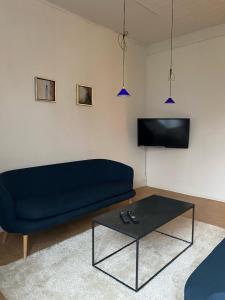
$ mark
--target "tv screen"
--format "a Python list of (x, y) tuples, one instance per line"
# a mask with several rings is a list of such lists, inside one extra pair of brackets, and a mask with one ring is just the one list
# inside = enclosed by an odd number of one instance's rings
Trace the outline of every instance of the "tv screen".
[(190, 119), (184, 118), (178, 118), (174, 119), (168, 118), (161, 118), (157, 119), (138, 119), (138, 146), (158, 146), (170, 148), (188, 148), (189, 142)]

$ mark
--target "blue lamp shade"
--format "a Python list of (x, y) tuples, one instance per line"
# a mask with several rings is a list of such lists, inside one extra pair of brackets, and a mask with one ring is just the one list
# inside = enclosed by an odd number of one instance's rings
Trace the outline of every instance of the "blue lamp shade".
[(121, 97), (119, 96), (130, 96), (129, 92), (124, 88), (126, 87), (123, 87), (117, 95), (117, 96)]
[(165, 102), (165, 104), (175, 104), (175, 102), (170, 96)]

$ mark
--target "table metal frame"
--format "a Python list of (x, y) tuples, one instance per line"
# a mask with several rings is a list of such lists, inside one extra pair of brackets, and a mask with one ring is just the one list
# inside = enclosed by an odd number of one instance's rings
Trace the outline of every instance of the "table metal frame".
[[(92, 265), (96, 268), (125, 286), (134, 291), (137, 292), (140, 290), (153, 279), (183, 253), (194, 244), (194, 232), (195, 208), (194, 206), (188, 210), (192, 210), (192, 224), (191, 241), (188, 241), (184, 239), (165, 233), (157, 230), (153, 231), (167, 236), (181, 241), (188, 244), (189, 245), (185, 248), (173, 258), (165, 265), (158, 271), (153, 275), (146, 281), (143, 284), (139, 285), (139, 243), (142, 237), (137, 239), (135, 239), (121, 248), (103, 258), (96, 262), (95, 261), (95, 226), (96, 224), (104, 226), (108, 228), (110, 228), (105, 225), (100, 223), (95, 220), (92, 221)], [(133, 287), (129, 285), (102, 269), (98, 266), (99, 264), (107, 259), (121, 251), (130, 246), (135, 243), (136, 243), (136, 268), (135, 283), (135, 287)]]

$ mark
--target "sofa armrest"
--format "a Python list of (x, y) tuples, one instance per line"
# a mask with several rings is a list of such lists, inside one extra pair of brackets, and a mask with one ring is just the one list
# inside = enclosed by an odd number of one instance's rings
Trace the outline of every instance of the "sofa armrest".
[(15, 223), (16, 219), (15, 212), (15, 205), (13, 200), (10, 194), (6, 188), (5, 187), (2, 180), (1, 175), (0, 178), (0, 225), (5, 231), (10, 232), (14, 232)]
[(108, 172), (108, 178), (113, 181), (122, 181), (129, 182), (133, 186), (134, 172), (133, 168), (125, 164), (119, 162), (111, 161), (110, 162), (111, 166), (110, 167), (108, 170), (109, 173), (110, 171), (110, 175)]
[(121, 164), (122, 166), (120, 170), (120, 174), (119, 176), (120, 178), (130, 182), (133, 184), (134, 176), (134, 172), (133, 168), (127, 165), (123, 164)]

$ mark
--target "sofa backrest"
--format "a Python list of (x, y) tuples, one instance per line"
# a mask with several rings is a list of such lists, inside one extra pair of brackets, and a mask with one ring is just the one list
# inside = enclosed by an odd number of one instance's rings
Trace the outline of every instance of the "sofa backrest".
[(92, 160), (88, 160), (56, 164), (9, 171), (5, 172), (1, 174), (2, 182), (6, 188), (14, 198), (21, 198), (33, 196), (38, 196), (68, 192), (72, 191), (76, 188), (84, 186), (93, 185), (113, 181), (133, 181), (133, 171), (131, 167), (118, 162), (102, 159), (94, 159)]

